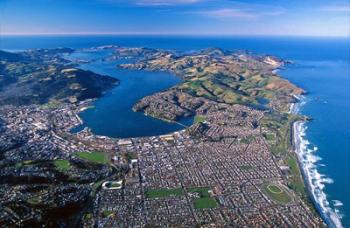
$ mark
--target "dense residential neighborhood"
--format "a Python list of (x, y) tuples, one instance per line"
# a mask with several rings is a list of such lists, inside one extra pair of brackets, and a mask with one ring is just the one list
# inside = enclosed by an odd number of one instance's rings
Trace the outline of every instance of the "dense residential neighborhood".
[[(315, 227), (324, 226), (308, 197), (291, 144), (291, 123), (302, 118), (286, 112), (302, 90), (271, 72), (285, 62), (271, 56), (257, 57), (211, 49), (185, 56), (174, 56), (164, 51), (142, 48), (122, 48), (115, 45), (91, 49), (112, 51), (111, 59), (134, 57), (137, 63), (118, 67), (134, 68), (141, 64), (153, 71), (154, 61), (161, 67), (168, 68), (184, 80), (181, 84), (165, 91), (143, 98), (134, 108), (156, 118), (180, 124), (184, 129), (166, 134), (143, 137), (114, 138), (95, 134), (89, 126), (82, 128), (83, 120), (79, 114), (90, 108), (103, 93), (92, 93), (96, 86), (84, 81), (78, 85), (69, 80), (78, 77), (71, 62), (59, 57), (66, 49), (32, 51), (14, 55), (15, 60), (8, 57), (1, 63), (5, 66), (14, 60), (20, 66), (22, 57), (30, 56), (31, 61), (40, 61), (44, 64), (56, 64), (54, 70), (63, 68), (55, 80), (53, 73), (50, 80), (65, 81), (74, 95), (64, 87), (57, 87), (63, 95), (52, 97), (48, 103), (38, 95), (30, 95), (30, 101), (20, 98), (16, 100), (22, 102), (12, 104), (5, 94), (1, 97), (4, 103), (0, 108), (0, 149), (1, 153), (0, 174), (0, 226), (36, 226), (44, 224), (51, 226), (74, 226), (78, 225), (104, 227), (162, 227), (179, 226), (183, 227), (200, 226), (204, 227), (243, 226)], [(101, 75), (102, 85), (100, 89), (107, 89), (117, 81)], [(25, 80), (16, 79), (19, 83), (30, 84), (34, 73), (26, 73)], [(177, 121), (185, 117), (193, 118), (193, 123), (185, 125)], [(98, 83), (99, 75), (87, 71), (83, 71)], [(266, 99), (276, 92), (271, 102), (261, 102), (259, 98)], [(282, 85), (279, 92), (272, 89), (276, 84)], [(42, 52), (47, 53), (44, 59), (35, 56), (41, 56)], [(80, 97), (81, 93), (95, 96)], [(221, 74), (219, 82), (214, 78)]]

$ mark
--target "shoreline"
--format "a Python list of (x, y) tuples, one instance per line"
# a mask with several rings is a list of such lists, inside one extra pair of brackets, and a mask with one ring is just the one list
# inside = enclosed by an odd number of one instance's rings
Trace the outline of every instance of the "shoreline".
[[(330, 227), (334, 227), (339, 228), (343, 227), (341, 221), (341, 216), (329, 206), (330, 202), (328, 201), (327, 196), (323, 189), (326, 183), (332, 183), (332, 180), (324, 175), (319, 173), (317, 169), (317, 163), (321, 158), (314, 154), (318, 149), (315, 145), (313, 149), (309, 149), (308, 146), (311, 143), (304, 137), (306, 136), (305, 131), (308, 128), (304, 125), (308, 122), (299, 120), (292, 123), (292, 147), (293, 151), (296, 155), (299, 168), (309, 196), (317, 212), (324, 222)], [(299, 114), (301, 106), (305, 105), (306, 102), (304, 97), (297, 97), (297, 103), (292, 103), (290, 109), (290, 114)]]

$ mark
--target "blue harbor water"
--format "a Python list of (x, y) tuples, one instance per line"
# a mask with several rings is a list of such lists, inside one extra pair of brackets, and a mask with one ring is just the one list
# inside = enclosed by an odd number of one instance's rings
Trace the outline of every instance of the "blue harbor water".
[[(258, 54), (272, 54), (282, 58), (291, 60), (295, 62), (279, 73), (305, 90), (309, 93), (302, 100), (303, 105), (299, 107), (299, 112), (313, 118), (313, 120), (295, 127), (296, 133), (299, 143), (298, 154), (318, 208), (328, 223), (332, 226), (339, 226), (350, 227), (350, 88), (350, 40), (345, 38), (311, 38), (281, 37), (185, 37), (149, 36), (145, 37), (135, 36), (46, 36), (40, 37), (0, 37), (0, 49), (13, 50), (22, 50), (32, 48), (52, 48), (59, 47), (86, 48), (111, 44), (129, 47), (147, 47), (182, 50), (187, 51), (210, 47), (218, 47), (231, 50), (248, 50)], [(86, 111), (81, 114), (86, 126), (92, 128), (95, 133), (119, 137), (161, 134), (182, 128), (176, 124), (171, 124), (145, 116), (141, 113), (132, 112), (131, 107), (139, 98), (168, 88), (179, 82), (178, 78), (166, 73), (140, 72), (115, 69), (115, 63), (109, 63), (101, 61), (95, 61), (80, 67), (100, 73), (108, 74), (121, 80), (121, 84), (96, 102), (94, 108)], [(83, 58), (98, 58), (93, 54), (86, 53), (76, 57)]]
[[(137, 101), (146, 96), (169, 88), (177, 84), (181, 81), (178, 77), (165, 72), (153, 72), (119, 69), (117, 65), (126, 61), (104, 61), (104, 58), (108, 57), (111, 53), (107, 51), (83, 51), (72, 54), (68, 59), (87, 60), (91, 62), (79, 66), (83, 69), (92, 71), (104, 75), (108, 75), (120, 79), (120, 84), (93, 103), (93, 107), (84, 111), (80, 115), (84, 122), (84, 124), (72, 130), (78, 131), (88, 126), (96, 134), (122, 138), (129, 137), (147, 136), (164, 134), (182, 129), (184, 127), (176, 123), (170, 123), (147, 116), (140, 112), (133, 112), (132, 107)], [(179, 121), (182, 124), (188, 126), (192, 124), (192, 119), (184, 119)]]

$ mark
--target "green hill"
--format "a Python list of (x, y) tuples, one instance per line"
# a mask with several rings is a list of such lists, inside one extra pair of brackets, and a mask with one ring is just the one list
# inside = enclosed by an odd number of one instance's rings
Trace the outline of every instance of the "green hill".
[(44, 104), (52, 100), (58, 100), (62, 102), (75, 102), (87, 99), (100, 97), (106, 90), (110, 89), (118, 83), (117, 79), (107, 76), (96, 74), (90, 71), (78, 69), (66, 64), (66, 60), (60, 58), (59, 55), (63, 52), (71, 52), (71, 49), (56, 49), (52, 50), (40, 49), (41, 50), (16, 53), (17, 54), (1, 51), (0, 55), (0, 104), (26, 105), (33, 104)]

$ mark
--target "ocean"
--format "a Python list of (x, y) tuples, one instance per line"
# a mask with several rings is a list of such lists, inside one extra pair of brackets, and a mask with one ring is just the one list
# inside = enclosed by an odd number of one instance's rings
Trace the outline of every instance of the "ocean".
[[(311, 121), (304, 123), (299, 123), (294, 126), (297, 145), (297, 152), (312, 194), (319, 210), (330, 226), (337, 227), (350, 227), (350, 96), (350, 38), (287, 37), (207, 37), (157, 36), (22, 36), (6, 36), (0, 38), (0, 49), (15, 51), (36, 48), (70, 47), (79, 49), (111, 44), (129, 47), (145, 47), (171, 49), (187, 51), (211, 47), (217, 47), (232, 50), (247, 50), (257, 54), (271, 54), (294, 62), (286, 66), (279, 74), (306, 90), (306, 94), (296, 108), (299, 113), (312, 117)], [(144, 116), (140, 113), (133, 113), (130, 109), (134, 101), (141, 97), (170, 87), (178, 83), (179, 79), (172, 75), (165, 73), (151, 73), (116, 70), (115, 66), (96, 61), (81, 67), (101, 73), (108, 74), (121, 80), (121, 84), (96, 102), (94, 109), (90, 109), (82, 114), (85, 124), (93, 129), (95, 133), (119, 137), (139, 136), (154, 134), (161, 134), (182, 128), (178, 125), (167, 123)], [(184, 120), (188, 125), (191, 120)], [(89, 57), (94, 57), (92, 53)]]

